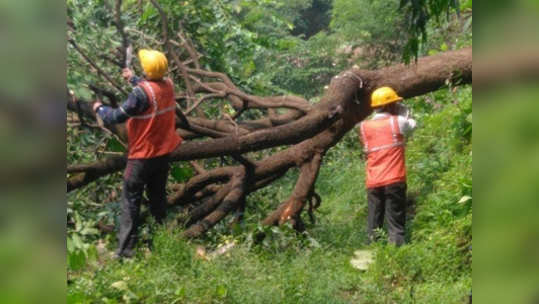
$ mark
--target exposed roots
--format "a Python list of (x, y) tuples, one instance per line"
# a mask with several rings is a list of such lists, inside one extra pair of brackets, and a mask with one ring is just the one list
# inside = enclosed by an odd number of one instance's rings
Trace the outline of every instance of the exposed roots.
[[(230, 182), (219, 190), (207, 203), (200, 206), (191, 212), (189, 223), (188, 221), (189, 228), (183, 232), (184, 236), (189, 238), (198, 237), (216, 224), (225, 217), (232, 211), (237, 208), (244, 199), (246, 191), (247, 175), (245, 166), (240, 169), (236, 170)], [(208, 214), (202, 220), (198, 221), (204, 214)]]
[(310, 159), (301, 164), (300, 169), (300, 173), (294, 189), (289, 199), (280, 205), (276, 210), (266, 217), (262, 222), (266, 225), (280, 225), (290, 220), (295, 228), (301, 229), (303, 225), (300, 216), (305, 204), (311, 199), (315, 182), (318, 174), (322, 159), (322, 153), (317, 153)]

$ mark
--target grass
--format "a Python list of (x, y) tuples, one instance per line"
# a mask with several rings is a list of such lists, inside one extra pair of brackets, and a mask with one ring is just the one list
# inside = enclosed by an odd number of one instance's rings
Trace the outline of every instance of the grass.
[[(298, 236), (288, 227), (263, 228), (256, 226), (262, 211), (267, 210), (288, 195), (297, 173), (293, 172), (271, 187), (251, 196), (246, 222), (243, 228), (231, 233), (222, 224), (203, 240), (189, 242), (179, 237), (181, 230), (160, 228), (154, 236), (152, 253), (147, 256), (142, 248), (133, 260), (121, 262), (94, 255), (81, 270), (69, 272), (68, 303), (466, 303), (471, 287), (471, 144), (462, 129), (469, 126), (463, 121), (471, 107), (471, 89), (462, 89), (457, 97), (462, 101), (458, 104), (448, 104), (435, 114), (423, 117), (421, 125), (408, 147), (409, 192), (413, 193), (415, 205), (407, 228), (408, 245), (396, 248), (381, 241), (366, 247), (366, 199), (364, 183), (364, 170), (355, 133), (351, 132), (338, 145), (328, 152), (317, 182), (316, 189), (323, 199), (315, 225), (308, 225), (306, 234)], [(235, 239), (238, 243), (230, 252), (209, 261), (198, 258), (195, 252), (197, 246), (213, 247)], [(349, 262), (356, 249), (372, 248), (376, 260), (365, 273), (354, 269)], [(253, 232), (264, 230), (268, 236), (263, 244), (255, 245), (251, 239)]]

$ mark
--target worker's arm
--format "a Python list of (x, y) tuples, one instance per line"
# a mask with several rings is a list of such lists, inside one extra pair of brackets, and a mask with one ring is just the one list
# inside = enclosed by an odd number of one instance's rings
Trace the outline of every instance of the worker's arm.
[(113, 108), (102, 104), (95, 107), (96, 112), (101, 118), (105, 124), (113, 124), (122, 123), (126, 121), (129, 117), (141, 114), (148, 109), (149, 103), (145, 93), (140, 87), (135, 87), (129, 95), (127, 100), (121, 105), (117, 108)]
[(417, 123), (414, 119), (408, 116), (404, 116), (398, 115), (398, 120), (399, 128), (402, 134), (406, 136), (410, 136), (412, 134), (416, 127)]
[(404, 136), (410, 136), (416, 127), (416, 122), (411, 116), (410, 110), (403, 104), (398, 103), (398, 120), (399, 128), (401, 132)]
[(360, 147), (362, 152), (360, 155), (361, 160), (365, 161), (366, 157), (365, 147), (363, 141), (361, 127), (362, 122), (361, 122), (356, 125), (356, 131), (358, 136)]
[(142, 79), (134, 75), (129, 69), (123, 71), (123, 76), (134, 88), (132, 92), (128, 95), (128, 99), (121, 105), (117, 108), (113, 108), (105, 105), (99, 102), (95, 103), (93, 107), (94, 111), (99, 115), (105, 124), (116, 124), (125, 122), (129, 117), (141, 114), (149, 108), (149, 101), (144, 91), (137, 85)]

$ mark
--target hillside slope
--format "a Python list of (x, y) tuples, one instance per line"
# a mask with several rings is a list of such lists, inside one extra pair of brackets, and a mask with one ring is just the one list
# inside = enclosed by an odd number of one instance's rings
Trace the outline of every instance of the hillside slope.
[[(366, 247), (366, 197), (364, 183), (364, 167), (356, 134), (351, 133), (329, 152), (321, 169), (316, 188), (322, 199), (322, 205), (316, 213), (317, 224), (307, 226), (306, 233), (299, 236), (288, 227), (259, 227), (256, 209), (269, 209), (287, 196), (292, 186), (294, 171), (273, 186), (251, 195), (245, 221), (241, 226), (219, 226), (204, 239), (188, 242), (179, 238), (180, 228), (171, 226), (156, 232), (150, 254), (142, 243), (136, 258), (123, 262), (113, 261), (91, 249), (84, 266), (77, 270), (71, 269), (68, 275), (68, 303), (364, 303), (465, 303), (471, 288), (472, 159), (471, 88), (465, 87), (454, 90), (445, 89), (422, 97), (407, 101), (419, 122), (419, 127), (408, 144), (407, 157), (410, 203), (407, 236), (409, 244), (399, 248), (387, 245), (385, 240)], [(365, 273), (354, 269), (349, 262), (356, 249), (372, 249), (376, 260)], [(209, 252), (221, 244), (235, 242), (236, 246), (228, 252), (209, 261), (199, 258), (196, 253), (197, 247), (202, 246)], [(267, 233), (264, 241), (258, 244), (253, 239), (257, 232)]]

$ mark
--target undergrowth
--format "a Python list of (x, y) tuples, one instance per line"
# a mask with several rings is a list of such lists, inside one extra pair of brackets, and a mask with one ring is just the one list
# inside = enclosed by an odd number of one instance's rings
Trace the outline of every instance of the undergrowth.
[[(122, 261), (112, 260), (108, 253), (116, 246), (111, 234), (104, 240), (94, 231), (82, 224), (70, 230), (71, 250), (68, 255), (68, 303), (465, 303), (471, 289), (472, 157), (471, 128), (471, 87), (464, 87), (453, 91), (447, 89), (407, 101), (419, 121), (418, 129), (408, 143), (407, 154), (409, 204), (407, 230), (407, 244), (397, 249), (384, 240), (366, 246), (366, 199), (363, 161), (356, 133), (352, 131), (327, 153), (315, 188), (323, 200), (313, 225), (305, 215), (306, 233), (298, 234), (289, 227), (261, 227), (258, 223), (264, 214), (289, 195), (298, 172), (291, 172), (273, 185), (249, 196), (245, 222), (231, 228), (225, 223), (219, 225), (201, 240), (187, 241), (180, 237), (182, 228), (170, 225), (156, 229), (150, 250), (147, 244), (141, 243), (135, 259)], [(371, 249), (374, 253), (374, 262), (366, 272), (351, 267), (350, 260), (357, 249)], [(200, 246), (209, 251), (231, 242), (236, 244), (230, 251), (211, 260), (205, 260), (195, 253)], [(78, 201), (83, 194), (70, 197), (72, 212), (77, 212)], [(77, 235), (83, 245), (73, 243), (73, 235)], [(261, 243), (256, 241), (259, 234), (267, 235)], [(84, 251), (74, 249), (76, 245), (84, 247)], [(100, 188), (107, 192), (114, 189)]]

